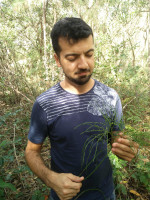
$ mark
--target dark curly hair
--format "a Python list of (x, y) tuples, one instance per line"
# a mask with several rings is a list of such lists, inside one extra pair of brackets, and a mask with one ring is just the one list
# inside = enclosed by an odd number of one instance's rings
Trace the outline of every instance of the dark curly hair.
[(78, 42), (78, 40), (89, 37), (91, 34), (93, 37), (93, 33), (91, 27), (80, 18), (71, 17), (67, 17), (62, 19), (57, 22), (56, 23), (53, 28), (51, 32), (51, 36), (53, 48), (56, 54), (59, 56), (61, 49), (58, 42), (59, 38), (62, 37), (66, 38), (69, 42), (73, 42), (74, 43)]

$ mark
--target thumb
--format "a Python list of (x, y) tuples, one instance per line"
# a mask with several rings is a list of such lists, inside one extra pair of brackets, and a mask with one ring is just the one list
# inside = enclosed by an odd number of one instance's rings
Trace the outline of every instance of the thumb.
[(83, 175), (82, 177), (76, 176), (72, 174), (68, 174), (70, 175), (68, 176), (71, 181), (76, 182), (82, 182), (84, 179)]
[(119, 135), (120, 137), (126, 139), (130, 139), (131, 141), (131, 137), (127, 135), (123, 134), (125, 133), (120, 132)]

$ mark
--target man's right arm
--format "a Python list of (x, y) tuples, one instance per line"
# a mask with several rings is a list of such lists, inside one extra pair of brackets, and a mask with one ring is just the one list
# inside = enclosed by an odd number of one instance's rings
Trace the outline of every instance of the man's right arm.
[(57, 194), (59, 196), (60, 200), (67, 200), (71, 199), (75, 196), (76, 196), (78, 192), (79, 192), (82, 185), (83, 177), (79, 177), (74, 175), (70, 173), (57, 173), (47, 168), (41, 155), (42, 144), (35, 144), (28, 140), (28, 143), (25, 152), (25, 157), (28, 165), (33, 172), (34, 173), (49, 187), (53, 189)]

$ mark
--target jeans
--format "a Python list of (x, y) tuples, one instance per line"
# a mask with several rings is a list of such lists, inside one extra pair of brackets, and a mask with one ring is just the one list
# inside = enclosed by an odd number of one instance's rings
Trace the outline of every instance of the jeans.
[[(115, 191), (113, 191), (112, 195), (108, 198), (104, 200), (116, 200)], [(50, 196), (48, 200), (55, 200)], [(92, 200), (92, 199), (91, 198), (91, 200)]]

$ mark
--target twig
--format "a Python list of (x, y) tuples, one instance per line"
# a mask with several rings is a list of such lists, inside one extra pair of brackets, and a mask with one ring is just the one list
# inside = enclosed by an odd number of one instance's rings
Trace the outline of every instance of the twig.
[(9, 87), (18, 94), (19, 94), (26, 98), (29, 102), (33, 103), (27, 96), (22, 93), (17, 89), (16, 89), (12, 86), (10, 85), (6, 85)]
[(33, 103), (28, 97), (16, 89), (12, 88), (16, 93), (21, 95), (26, 98), (26, 99), (32, 103)]
[(123, 111), (125, 109), (127, 105), (131, 103), (135, 98), (136, 100), (136, 97), (141, 96), (141, 94), (143, 94), (149, 87), (148, 85), (143, 92), (140, 94), (137, 94), (137, 96), (136, 96), (128, 102), (124, 105), (126, 106), (123, 106)]
[(15, 133), (15, 124), (14, 126), (14, 131), (13, 144), (14, 152), (17, 163), (18, 167), (19, 166), (19, 162), (17, 157), (15, 143), (15, 136), (16, 138)]
[(125, 106), (123, 106), (123, 111), (125, 109), (127, 105), (131, 103), (136, 97), (135, 95), (135, 97), (125, 104)]

